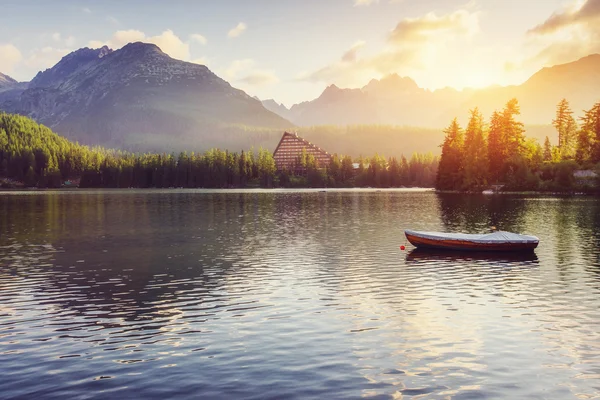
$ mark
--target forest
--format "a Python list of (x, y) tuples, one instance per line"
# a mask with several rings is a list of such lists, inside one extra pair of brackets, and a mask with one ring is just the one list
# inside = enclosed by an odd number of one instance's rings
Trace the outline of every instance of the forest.
[(195, 188), (266, 187), (395, 187), (410, 186), (433, 187), (437, 171), (438, 157), (428, 154), (414, 154), (408, 159), (403, 156), (387, 158), (380, 155), (356, 158), (334, 155), (330, 166), (326, 169), (318, 169), (313, 157), (303, 154), (299, 156), (299, 174), (289, 171), (277, 172), (271, 151), (262, 148), (239, 153), (213, 149), (203, 153), (183, 152), (178, 154), (154, 153), (141, 154), (80, 145), (56, 134), (46, 127), (26, 117), (0, 112), (0, 174), (4, 186), (55, 188), (69, 185), (92, 188), (167, 188), (172, 187)]
[(600, 102), (596, 103), (588, 110), (584, 110), (578, 124), (568, 102), (565, 98), (557, 105), (555, 119), (551, 122), (558, 134), (558, 143), (553, 145), (547, 136), (542, 147), (535, 139), (526, 138), (524, 124), (517, 119), (520, 113), (518, 99), (512, 99), (505, 106), (503, 110), (494, 112), (487, 123), (477, 108), (470, 111), (469, 121), (465, 130), (460, 126), (455, 118), (444, 131), (445, 135), (435, 186), (440, 190), (477, 191), (496, 185), (505, 191), (597, 192), (598, 188), (598, 175), (600, 175)]

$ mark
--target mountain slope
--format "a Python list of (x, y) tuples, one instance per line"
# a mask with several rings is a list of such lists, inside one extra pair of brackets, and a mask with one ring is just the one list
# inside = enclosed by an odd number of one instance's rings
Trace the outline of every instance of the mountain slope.
[(470, 108), (478, 107), (487, 119), (494, 110), (502, 109), (508, 100), (516, 96), (521, 106), (522, 120), (529, 124), (550, 124), (554, 115), (557, 103), (563, 98), (568, 99), (577, 116), (582, 109), (587, 109), (600, 99), (600, 54), (594, 54), (574, 62), (542, 69), (521, 85), (515, 86), (458, 90), (447, 88), (431, 91), (420, 88), (412, 79), (393, 74), (378, 80), (374, 79), (361, 89), (341, 89), (333, 85), (328, 86), (318, 98), (292, 106), (287, 118), (298, 125), (329, 124), (345, 125), (350, 124), (388, 124), (433, 127), (443, 127), (454, 117), (466, 117)]
[(3, 101), (11, 100), (18, 97), (27, 86), (28, 84), (24, 82), (19, 82), (7, 75), (0, 73), (0, 103), (5, 102)]
[(8, 90), (13, 88), (18, 85), (18, 82), (9, 76), (0, 73), (0, 91)]
[(30, 83), (29, 87), (33, 88), (36, 87), (57, 87), (71, 77), (77, 72), (82, 70), (90, 66), (106, 55), (113, 52), (106, 45), (101, 48), (97, 49), (82, 48), (71, 53), (62, 58), (55, 66), (37, 74)]
[(291, 107), (288, 119), (301, 126), (317, 125), (382, 124), (420, 126), (432, 126), (432, 115), (436, 115), (447, 108), (447, 104), (459, 102), (468, 97), (471, 92), (467, 91), (460, 92), (450, 88), (432, 92), (421, 88), (410, 78), (393, 74), (385, 77), (380, 80), (374, 79), (360, 89), (342, 89), (334, 85), (329, 85), (317, 99), (297, 104)]
[(215, 75), (205, 66), (176, 60), (163, 53), (156, 45), (137, 42), (128, 44), (115, 52), (105, 47), (100, 49), (81, 49), (66, 56), (52, 68), (38, 74), (27, 89), (17, 99), (0, 104), (0, 109), (29, 116), (50, 127), (58, 133), (86, 144), (97, 144), (139, 151), (157, 151), (200, 150), (221, 146), (219, 130), (236, 126), (242, 126), (284, 129), (293, 126), (290, 122), (264, 108), (262, 104)]
[(293, 115), (287, 107), (283, 104), (278, 103), (272, 99), (266, 99), (268, 100), (261, 101), (262, 105), (268, 110), (286, 119), (292, 121), (290, 119)]
[[(502, 108), (505, 103), (512, 98), (518, 98), (521, 108), (521, 119), (525, 122), (531, 124), (550, 124), (555, 115), (556, 106), (562, 98), (566, 98), (577, 116), (582, 115), (581, 110), (591, 108), (595, 102), (600, 101), (600, 54), (595, 54), (580, 59), (574, 62), (541, 69), (522, 84), (517, 86), (497, 87), (480, 90), (460, 106), (464, 110), (478, 106), (485, 116), (491, 114), (494, 110)], [(459, 111), (455, 108), (454, 113)]]
[(363, 123), (365, 121), (378, 121), (377, 109), (373, 103), (369, 101), (369, 95), (358, 89), (341, 89), (335, 85), (329, 85), (318, 98), (312, 101), (294, 105), (290, 110), (294, 121), (297, 121), (306, 126), (314, 125), (333, 124), (338, 124), (342, 125)]

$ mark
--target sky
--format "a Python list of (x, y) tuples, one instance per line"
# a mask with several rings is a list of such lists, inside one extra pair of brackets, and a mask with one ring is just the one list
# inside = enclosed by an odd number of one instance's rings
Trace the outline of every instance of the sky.
[(0, 0), (0, 71), (20, 81), (29, 81), (38, 71), (49, 68), (70, 52), (82, 47), (99, 47), (105, 44), (116, 50), (131, 41), (153, 42), (173, 58), (203, 64), (234, 86), (262, 99), (272, 98), (287, 105), (314, 99), (330, 84), (351, 88), (362, 87), (370, 81), (394, 73), (413, 78), (420, 87), (432, 90), (445, 87), (457, 88), (520, 84), (542, 67), (573, 61), (589, 54), (600, 52), (600, 0), (266, 0), (215, 0), (163, 1), (143, 0), (102, 1), (80, 0)]

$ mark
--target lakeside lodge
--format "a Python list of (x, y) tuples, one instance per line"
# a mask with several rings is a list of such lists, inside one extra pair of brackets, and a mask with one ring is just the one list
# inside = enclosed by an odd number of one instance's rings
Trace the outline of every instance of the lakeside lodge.
[(327, 168), (330, 164), (332, 160), (332, 155), (319, 147), (294, 133), (284, 132), (282, 137), (273, 154), (274, 159), (277, 171), (281, 171), (285, 170), (297, 172), (302, 172), (303, 168), (297, 163), (303, 150), (309, 155), (314, 156), (318, 168)]

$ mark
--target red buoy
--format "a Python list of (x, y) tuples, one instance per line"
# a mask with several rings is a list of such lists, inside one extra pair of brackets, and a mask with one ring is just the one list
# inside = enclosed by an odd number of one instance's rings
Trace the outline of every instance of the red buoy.
[(403, 245), (401, 245), (400, 248), (401, 250), (405, 250), (405, 246)]

